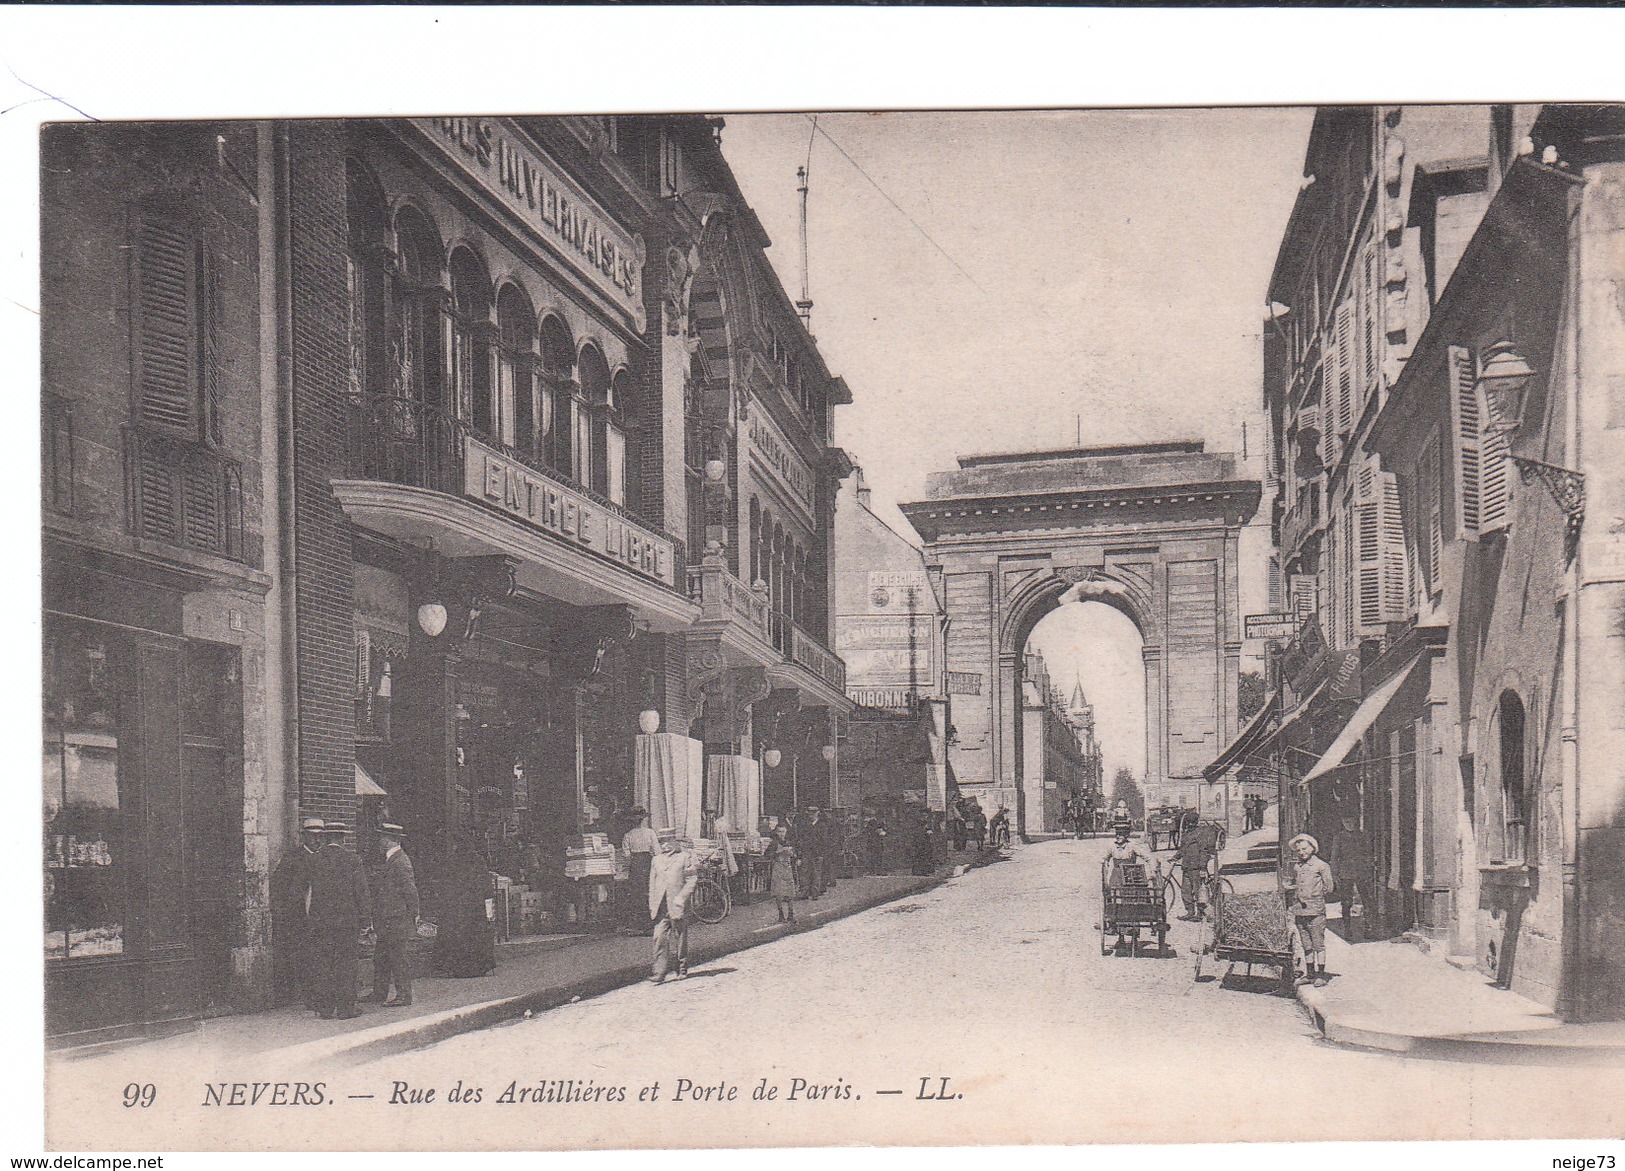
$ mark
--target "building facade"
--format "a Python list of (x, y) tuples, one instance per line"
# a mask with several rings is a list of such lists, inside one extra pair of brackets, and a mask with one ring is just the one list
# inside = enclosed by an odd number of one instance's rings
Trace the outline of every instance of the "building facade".
[(892, 809), (904, 802), (944, 811), (948, 798), (946, 744), (949, 719), (943, 649), (945, 629), (939, 579), (928, 573), (919, 545), (888, 525), (875, 511), (860, 467), (841, 488), (835, 520), (836, 569), (834, 626), (835, 646), (847, 668), (847, 694), (856, 706), (847, 721), (840, 759), (840, 805), (849, 809)]
[[(1618, 750), (1618, 729), (1592, 697), (1619, 693), (1619, 637), (1601, 616), (1618, 602), (1618, 535), (1585, 527), (1584, 512), (1616, 491), (1620, 456), (1607, 425), (1625, 364), (1617, 316), (1597, 309), (1621, 275), (1616, 108), (1502, 106), (1323, 110), (1317, 117), (1306, 170), (1315, 175), (1295, 210), (1272, 285), (1276, 328), (1266, 350), (1266, 399), (1275, 421), (1285, 506), (1277, 520), (1280, 567), (1303, 626), (1275, 663), (1279, 714), (1260, 751), (1280, 779), (1285, 830), (1358, 837), (1346, 877), (1366, 888), (1366, 911), (1386, 934), (1413, 931), (1497, 980), (1576, 1019), (1611, 1019), (1625, 1011), (1619, 972), (1620, 783), (1600, 762)], [(1331, 240), (1342, 265), (1318, 270), (1315, 241)]]
[(135, 1023), (152, 1029), (261, 1002), (269, 970), (264, 876), (281, 841), (278, 643), (275, 539), (276, 421), (264, 411), (267, 348), (261, 313), (268, 241), (254, 201), (265, 193), (251, 182), (270, 142), (254, 125), (197, 123), (179, 127), (52, 125), (42, 136), (42, 458), (44, 705), (43, 749), (46, 1026), (49, 1033), (112, 1037)]
[(358, 826), (362, 851), (382, 817), (407, 827), (429, 915), (451, 899), (459, 853), (543, 895), (552, 921), (568, 924), (603, 908), (565, 873), (581, 833), (618, 833), (634, 803), (691, 837), (834, 796), (835, 716), (851, 707), (828, 628), (834, 494), (849, 465), (829, 443), (833, 409), (850, 395), (828, 371), (763, 254), (768, 243), (719, 152), (720, 120), (583, 116), (53, 127), (45, 135), (43, 485), (46, 522), (46, 859), (51, 1032), (137, 1029), (267, 1002), (272, 994), (268, 874), (304, 815)]

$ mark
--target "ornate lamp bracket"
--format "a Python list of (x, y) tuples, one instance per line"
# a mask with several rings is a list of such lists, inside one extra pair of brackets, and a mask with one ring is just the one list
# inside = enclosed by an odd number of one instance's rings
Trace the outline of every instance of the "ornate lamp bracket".
[(1565, 514), (1567, 522), (1566, 537), (1571, 556), (1585, 515), (1585, 481), (1583, 473), (1523, 457), (1511, 456), (1512, 461), (1517, 468), (1524, 484), (1538, 479)]

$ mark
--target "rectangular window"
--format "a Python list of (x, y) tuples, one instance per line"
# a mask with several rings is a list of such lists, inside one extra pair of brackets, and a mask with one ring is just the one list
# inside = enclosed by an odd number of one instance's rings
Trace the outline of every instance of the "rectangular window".
[(571, 399), (572, 432), (571, 436), (572, 474), (577, 483), (585, 486), (591, 484), (592, 470), (592, 433), (590, 412), (580, 400)]
[(607, 495), (612, 502), (624, 506), (626, 502), (626, 440), (624, 435), (618, 428), (608, 427), (606, 439), (607, 461)]
[(115, 956), (125, 953), (125, 892), (131, 879), (124, 851), (118, 713), (117, 649), (106, 640), (63, 624), (46, 629), (44, 648), (44, 697), (43, 778), (45, 918), (44, 949), (47, 961)]

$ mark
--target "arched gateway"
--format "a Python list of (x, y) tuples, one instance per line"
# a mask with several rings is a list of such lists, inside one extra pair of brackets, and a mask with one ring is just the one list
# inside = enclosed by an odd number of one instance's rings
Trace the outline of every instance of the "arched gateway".
[(1014, 809), (1022, 832), (1045, 832), (1042, 778), (1024, 776), (1020, 701), (1024, 646), (1037, 621), (1065, 601), (1099, 600), (1124, 612), (1141, 631), (1145, 670), (1147, 803), (1197, 802), (1201, 771), (1236, 734), (1240, 637), (1238, 548), (1240, 533), (1261, 500), (1259, 482), (1236, 478), (1236, 458), (1206, 451), (1197, 441), (959, 458), (959, 470), (932, 475), (925, 500), (901, 508), (924, 540), (928, 566), (940, 576), (948, 616), (947, 657), (951, 711), (950, 771), (962, 788), (992, 787)]

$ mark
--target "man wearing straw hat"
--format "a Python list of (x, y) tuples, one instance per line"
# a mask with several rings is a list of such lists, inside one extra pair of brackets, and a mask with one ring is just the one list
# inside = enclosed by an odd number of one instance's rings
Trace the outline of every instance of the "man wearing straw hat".
[(660, 832), (661, 853), (653, 857), (649, 887), (649, 908), (654, 927), (654, 950), (650, 981), (657, 984), (664, 982), (669, 970), (675, 965), (675, 978), (681, 980), (687, 977), (687, 940), (688, 926), (687, 905), (697, 886), (699, 874), (698, 860), (669, 829)]
[(1328, 982), (1325, 973), (1325, 933), (1327, 920), (1326, 907), (1334, 887), (1334, 879), (1330, 866), (1318, 856), (1318, 840), (1306, 833), (1300, 833), (1291, 839), (1289, 846), (1298, 860), (1293, 866), (1290, 906), (1304, 954), (1306, 972), (1295, 982), (1299, 984), (1312, 983), (1317, 987), (1325, 987)]
[[(420, 922), (420, 905), (412, 863), (401, 844), (406, 832), (396, 823), (385, 823), (379, 828), (385, 859), (377, 871), (377, 884), (373, 917), (377, 930), (373, 985), (369, 999), (383, 1001), (385, 1007), (399, 1007), (411, 1004), (413, 991), (409, 949)], [(385, 996), (392, 983), (394, 996)]]

